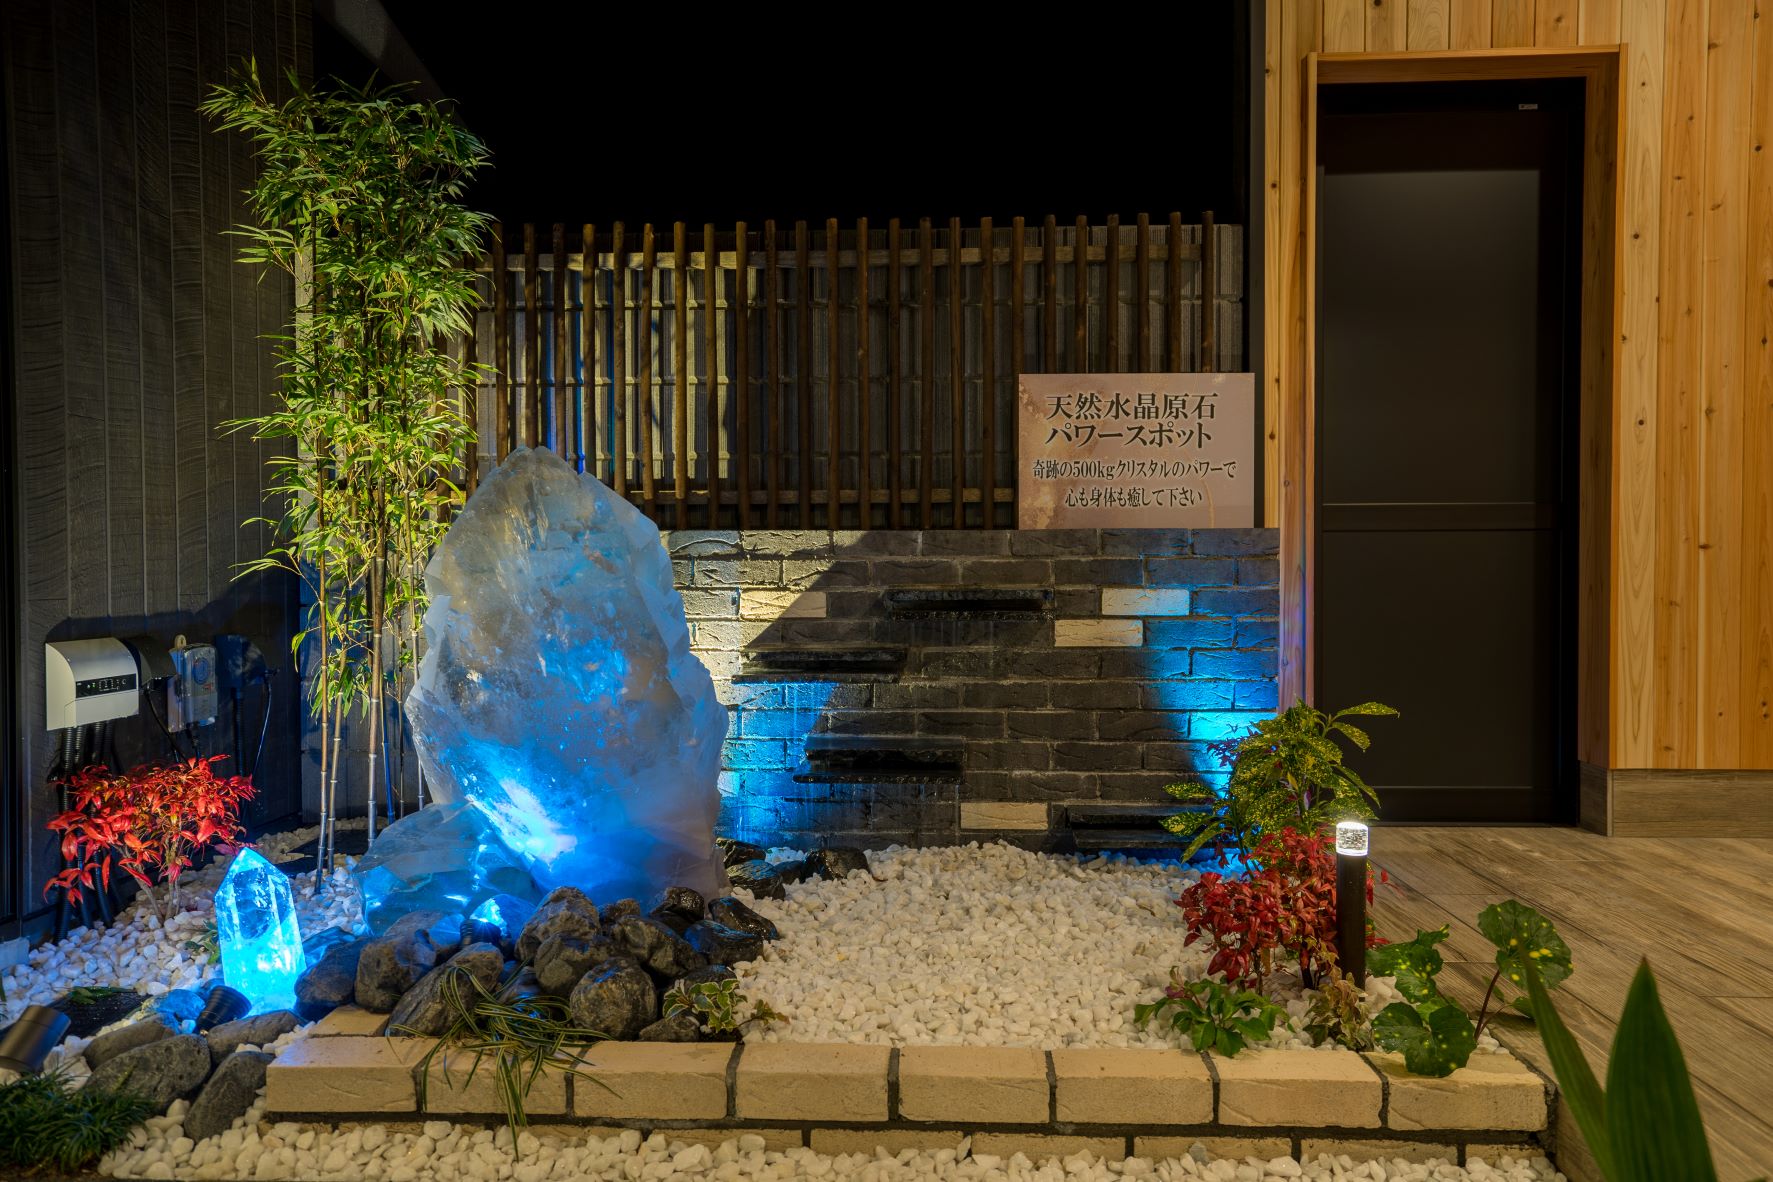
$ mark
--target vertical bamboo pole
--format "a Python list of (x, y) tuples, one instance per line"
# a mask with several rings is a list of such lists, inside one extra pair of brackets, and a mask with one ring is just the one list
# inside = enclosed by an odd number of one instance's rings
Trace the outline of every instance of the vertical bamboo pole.
[(919, 486), (921, 509), (920, 528), (928, 529), (933, 527), (932, 473), (934, 450), (934, 314), (933, 235), (930, 219), (922, 218), (919, 225), (920, 241), (920, 434)]
[(720, 271), (714, 223), (705, 223), (703, 236), (704, 256), (704, 286), (705, 382), (708, 448), (707, 481), (709, 502), (707, 523), (710, 530), (719, 528), (721, 503), (720, 499), (721, 419), (719, 405), (719, 301)]
[(629, 478), (627, 416), (630, 393), (627, 371), (626, 343), (627, 317), (627, 283), (628, 275), (624, 224), (618, 221), (613, 224), (611, 239), (612, 268), (611, 305), (610, 311), (613, 331), (612, 352), (612, 384), (611, 399), (613, 450), (612, 464), (613, 488), (619, 496), (626, 498)]
[(680, 221), (673, 225), (673, 380), (673, 476), (675, 529), (687, 529), (690, 467), (690, 419), (688, 405), (688, 314), (691, 272), (689, 263), (686, 225)]
[[(480, 381), (476, 370), (477, 358), (478, 303), (467, 313), (463, 349), (462, 399), (461, 414), (473, 436), (468, 443), (464, 462), (463, 487), (470, 495), (478, 484), (480, 435), (479, 412)], [(474, 286), (478, 291), (478, 280), (474, 279)]]
[(782, 425), (784, 402), (781, 392), (781, 366), (778, 309), (779, 258), (775, 222), (767, 219), (764, 225), (765, 267), (763, 281), (765, 312), (765, 378), (764, 393), (769, 405), (769, 444), (765, 459), (768, 489), (767, 522), (769, 528), (777, 528), (779, 523), (780, 483), (783, 450)]
[(1216, 301), (1217, 279), (1216, 272), (1217, 252), (1214, 245), (1214, 215), (1212, 211), (1204, 211), (1201, 216), (1200, 264), (1198, 273), (1200, 277), (1200, 349), (1197, 367), (1200, 372), (1209, 373), (1216, 371)]
[(802, 219), (795, 224), (797, 366), (796, 376), (799, 458), (797, 466), (798, 482), (798, 506), (796, 526), (803, 529), (811, 528), (811, 475), (813, 463), (812, 337), (812, 325), (809, 236), (807, 223)]
[(1173, 373), (1183, 372), (1184, 367), (1182, 356), (1182, 322), (1183, 300), (1181, 273), (1181, 214), (1174, 210), (1170, 215), (1167, 248), (1166, 287), (1166, 311), (1168, 331), (1168, 370)]
[(1058, 286), (1057, 228), (1055, 215), (1048, 214), (1044, 222), (1043, 231), (1043, 270), (1042, 274), (1044, 294), (1043, 323), (1043, 371), (1047, 373), (1059, 373), (1057, 336)]
[(1109, 214), (1107, 221), (1107, 237), (1105, 251), (1105, 281), (1104, 304), (1105, 356), (1104, 369), (1108, 372), (1119, 372), (1121, 368), (1119, 349), (1119, 327), (1120, 313), (1119, 290), (1119, 254), (1120, 222), (1118, 214)]
[(1149, 372), (1151, 367), (1149, 320), (1150, 278), (1150, 222), (1148, 213), (1141, 212), (1137, 219), (1135, 295), (1136, 315), (1135, 340), (1135, 369), (1140, 372)]
[(525, 426), (525, 446), (535, 447), (541, 443), (540, 422), (541, 378), (540, 369), (539, 261), (535, 228), (532, 223), (524, 223), (524, 313), (525, 339), (523, 392), (527, 399), (520, 420)]
[(552, 228), (551, 251), (552, 316), (554, 353), (547, 412), (547, 429), (562, 457), (575, 464), (577, 470), (583, 470), (583, 457), (572, 415), (565, 405), (567, 382), (567, 357), (570, 339), (568, 324), (566, 237), (564, 223), (554, 223)]
[(871, 452), (871, 397), (869, 301), (869, 235), (867, 218), (858, 218), (856, 229), (856, 291), (855, 302), (857, 318), (858, 468), (858, 528), (865, 530), (872, 527)]
[(959, 217), (952, 217), (949, 224), (948, 251), (949, 318), (950, 326), (951, 478), (952, 528), (964, 528), (964, 500), (966, 468), (965, 431), (966, 406), (964, 309), (965, 287), (962, 253), (963, 234)]
[(742, 530), (750, 528), (751, 425), (750, 412), (752, 388), (749, 349), (748, 309), (750, 294), (747, 225), (742, 220), (735, 226), (735, 270), (733, 312), (734, 332), (734, 369), (730, 389), (735, 402), (735, 443), (733, 466), (737, 504), (738, 527)]
[(841, 442), (840, 371), (839, 339), (840, 333), (840, 230), (837, 218), (828, 218), (826, 229), (827, 393), (827, 455), (826, 490), (827, 502), (826, 525), (833, 530), (840, 528)]
[(1074, 320), (1074, 351), (1072, 371), (1081, 373), (1090, 371), (1088, 331), (1089, 319), (1089, 225), (1085, 215), (1079, 215), (1076, 223), (1073, 246), (1074, 282), (1073, 300)]
[(993, 220), (985, 216), (979, 225), (982, 263), (980, 308), (981, 322), (981, 420), (980, 479), (983, 529), (994, 529), (995, 475), (995, 433), (997, 406), (995, 371), (995, 302), (996, 280)]
[(888, 224), (887, 330), (888, 383), (887, 387), (888, 481), (889, 487), (888, 528), (899, 529), (902, 525), (902, 451), (903, 366), (901, 357), (902, 297), (901, 228), (899, 219), (893, 217)]
[(654, 465), (654, 396), (653, 384), (654, 324), (653, 293), (656, 262), (656, 245), (653, 225), (645, 223), (642, 233), (642, 266), (639, 296), (639, 321), (634, 344), (639, 351), (639, 402), (641, 466), (643, 505), (647, 516), (656, 520), (656, 489)]
[(579, 437), (581, 442), (581, 471), (588, 471), (595, 477), (600, 478), (600, 460), (596, 428), (595, 305), (596, 281), (598, 266), (595, 226), (586, 222), (582, 227), (580, 287), (580, 376), (578, 388)]
[(511, 396), (508, 372), (509, 342), (509, 281), (502, 223), (494, 223), (492, 230), (493, 340), (493, 363), (495, 371), (495, 459), (501, 461), (511, 450)]

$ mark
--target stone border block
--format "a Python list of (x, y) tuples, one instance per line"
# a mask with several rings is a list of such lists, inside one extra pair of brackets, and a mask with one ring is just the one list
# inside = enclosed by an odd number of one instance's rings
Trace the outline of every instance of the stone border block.
[(732, 1044), (688, 1043), (603, 1042), (585, 1050), (583, 1070), (593, 1078), (576, 1078), (573, 1088), (573, 1110), (576, 1116), (609, 1119), (721, 1119), (727, 1116), (727, 1070), (734, 1051)]
[(1060, 1122), (1149, 1125), (1183, 1125), (1211, 1123), (1214, 1113), (1212, 1078), (1199, 1055), (1153, 1050), (1074, 1048), (1050, 1052), (1054, 1069), (1056, 1116)]
[(1032, 1047), (911, 1046), (901, 1049), (899, 1064), (899, 1116), (906, 1120), (934, 1122), (1042, 1123), (1050, 1119), (1049, 1092), (1046, 1053)]
[[(499, 1089), (497, 1072), (491, 1058), (483, 1058), (477, 1065), (473, 1053), (446, 1049), (433, 1057), (425, 1078), (424, 1113), (432, 1114), (504, 1115), (505, 1107)], [(523, 1102), (524, 1113), (531, 1116), (564, 1115), (567, 1111), (567, 1075), (564, 1071), (550, 1069), (542, 1072), (531, 1084)]]
[(736, 1072), (735, 1113), (741, 1119), (859, 1122), (889, 1119), (887, 1078), (891, 1049), (884, 1045), (759, 1043), (744, 1047)]
[(1218, 1120), (1220, 1124), (1236, 1126), (1378, 1128), (1384, 1091), (1379, 1077), (1360, 1055), (1320, 1050), (1249, 1050), (1231, 1058), (1212, 1055), (1212, 1064), (1220, 1083)]
[(286, 1048), (267, 1069), (266, 1106), (271, 1112), (418, 1113), (415, 1068), (430, 1048), (431, 1039), (342, 1036), (303, 1039)]
[(963, 801), (960, 805), (960, 829), (965, 830), (1017, 830), (1044, 831), (1049, 827), (1048, 806), (1044, 803), (1023, 803), (1004, 801)]
[(388, 1016), (361, 1009), (355, 1006), (343, 1006), (334, 1010), (312, 1025), (306, 1032), (306, 1037), (359, 1036), (375, 1036), (383, 1032)]
[(1386, 1077), (1389, 1086), (1388, 1125), (1397, 1130), (1437, 1130), (1536, 1131), (1545, 1127), (1548, 1117), (1544, 1083), (1524, 1064), (1510, 1055), (1474, 1054), (1467, 1065), (1440, 1079), (1409, 1074), (1396, 1053), (1376, 1053), (1366, 1056)]
[(1053, 621), (1054, 635), (1054, 647), (1136, 647), (1144, 645), (1144, 623), (1141, 618), (1124, 619), (1060, 619)]

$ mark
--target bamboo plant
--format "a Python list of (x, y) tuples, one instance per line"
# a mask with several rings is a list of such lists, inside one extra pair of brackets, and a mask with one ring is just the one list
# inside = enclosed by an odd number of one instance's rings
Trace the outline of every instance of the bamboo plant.
[[(305, 582), (313, 606), (292, 644), (299, 661), (306, 646), (310, 708), (318, 729), (321, 794), (320, 872), (332, 867), (344, 728), (354, 716), (367, 725), (366, 793), (371, 840), (375, 835), (378, 788), (390, 814), (396, 801), (394, 759), (389, 757), (388, 697), (401, 701), (406, 677), (416, 670), (417, 642), (426, 605), (423, 569), (462, 495), (456, 469), (473, 436), (453, 392), (480, 378), (451, 355), (445, 343), (464, 330), (478, 301), (471, 259), (488, 219), (461, 204), (467, 182), (488, 160), (484, 146), (441, 105), (407, 100), (398, 87), (312, 91), (291, 74), (285, 98), (273, 97), (250, 61), (229, 83), (215, 87), (202, 109), (221, 129), (247, 134), (259, 159), (258, 178), (246, 195), (255, 223), (238, 227), (242, 262), (295, 277), (296, 299), (291, 322), (277, 338), (282, 387), (271, 412), (227, 425), (278, 445), (267, 490), (283, 507), (274, 527), (272, 548), (242, 570), (289, 569)], [(403, 716), (394, 749), (404, 759)]]

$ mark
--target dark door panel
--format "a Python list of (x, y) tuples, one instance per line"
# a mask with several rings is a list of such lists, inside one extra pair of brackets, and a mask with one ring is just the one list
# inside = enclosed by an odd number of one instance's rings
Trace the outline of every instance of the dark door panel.
[(1553, 820), (1573, 813), (1575, 350), (1581, 89), (1548, 82), (1448, 85), (1333, 87), (1323, 91), (1318, 142), (1318, 543), (1315, 580), (1316, 700), (1329, 708), (1374, 698), (1395, 705), (1404, 717), (1375, 727), (1375, 745), (1360, 764), (1385, 801), (1384, 816), (1401, 820)]

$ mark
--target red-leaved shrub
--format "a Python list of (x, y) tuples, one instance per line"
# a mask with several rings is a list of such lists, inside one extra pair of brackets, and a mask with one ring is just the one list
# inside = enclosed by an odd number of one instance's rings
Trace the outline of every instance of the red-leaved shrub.
[[(48, 828), (61, 834), (61, 852), (69, 866), (47, 882), (44, 893), (61, 886), (76, 900), (81, 890), (108, 887), (112, 861), (140, 884), (156, 914), (165, 920), (176, 907), (178, 878), (202, 849), (232, 845), (242, 833), (238, 809), (255, 791), (249, 779), (237, 776), (217, 777), (210, 766), (224, 755), (167, 765), (144, 765), (122, 775), (97, 766), (74, 774), (68, 781), (71, 808), (48, 821)], [(153, 888), (165, 884), (165, 900), (158, 898)]]
[[(1261, 991), (1264, 978), (1282, 967), (1287, 958), (1297, 960), (1303, 981), (1309, 986), (1335, 959), (1337, 916), (1335, 890), (1336, 865), (1333, 839), (1327, 835), (1305, 834), (1288, 827), (1262, 836), (1253, 851), (1253, 865), (1241, 875), (1231, 877), (1206, 871), (1175, 900), (1183, 910), (1188, 929), (1185, 945), (1208, 939), (1215, 951), (1206, 971), (1223, 975), (1230, 985)], [(1373, 896), (1373, 878), (1369, 872), (1366, 890), (1369, 903)], [(1369, 947), (1384, 942), (1369, 932)], [(1390, 881), (1382, 871), (1380, 881)]]

